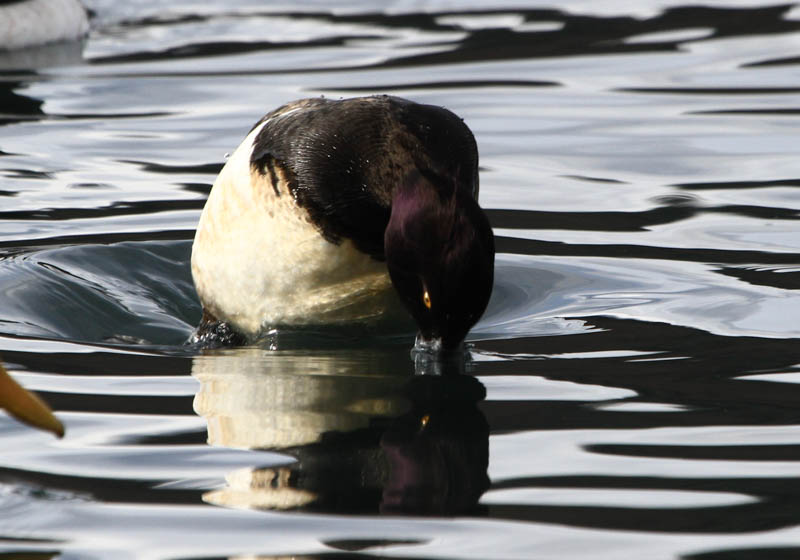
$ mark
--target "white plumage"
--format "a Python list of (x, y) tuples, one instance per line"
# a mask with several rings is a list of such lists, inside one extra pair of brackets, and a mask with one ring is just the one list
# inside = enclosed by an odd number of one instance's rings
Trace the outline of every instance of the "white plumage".
[(26, 0), (6, 5), (0, 5), (0, 50), (18, 49), (58, 41), (75, 40), (85, 36), (89, 29), (88, 17), (85, 8), (76, 0)]
[(386, 265), (357, 250), (351, 241), (346, 239), (337, 245), (326, 240), (311, 222), (306, 211), (297, 204), (288, 187), (281, 167), (276, 168), (276, 185), (272, 184), (269, 174), (263, 176), (249, 165), (254, 141), (265, 122), (261, 122), (245, 139), (228, 160), (216, 180), (201, 216), (194, 242), (192, 256), (192, 272), (197, 290), (206, 310), (249, 338), (257, 338), (267, 329), (280, 325), (330, 324), (375, 321), (396, 308), (398, 317), (404, 316), (388, 275)]

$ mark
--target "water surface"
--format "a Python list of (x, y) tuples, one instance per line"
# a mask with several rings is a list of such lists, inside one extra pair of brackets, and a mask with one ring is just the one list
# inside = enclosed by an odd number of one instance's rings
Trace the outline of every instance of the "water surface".
[[(93, 29), (86, 41), (0, 55), (0, 355), (18, 380), (43, 394), (67, 426), (67, 438), (57, 441), (0, 416), (0, 558), (139, 559), (294, 558), (633, 558), (714, 560), (795, 558), (800, 540), (799, 317), (800, 105), (800, 11), (797, 7), (733, 1), (684, 6), (673, 1), (524, 3), (348, 3), (222, 4), (93, 1)], [(481, 152), (481, 198), (498, 236), (496, 286), (489, 309), (470, 337), (471, 355), (463, 375), (424, 375), (408, 354), (412, 338), (322, 333), (284, 333), (260, 347), (198, 352), (183, 345), (201, 315), (188, 268), (193, 231), (214, 176), (255, 120), (272, 108), (301, 96), (338, 96), (388, 93), (449, 107), (475, 132)]]

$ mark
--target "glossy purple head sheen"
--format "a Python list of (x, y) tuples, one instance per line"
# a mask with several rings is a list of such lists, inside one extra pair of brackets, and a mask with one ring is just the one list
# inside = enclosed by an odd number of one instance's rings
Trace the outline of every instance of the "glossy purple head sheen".
[(468, 332), (485, 311), (492, 291), (494, 268), (494, 238), (488, 219), (468, 190), (451, 187), (437, 188), (432, 181), (416, 172), (394, 192), (390, 221), (385, 231), (384, 244), (387, 265), (393, 285), (419, 327), (422, 340), (435, 348), (441, 343), (442, 351), (450, 351), (458, 348)]

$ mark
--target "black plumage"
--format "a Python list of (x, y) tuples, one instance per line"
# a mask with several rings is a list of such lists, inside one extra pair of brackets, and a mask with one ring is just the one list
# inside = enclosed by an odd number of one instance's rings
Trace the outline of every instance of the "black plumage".
[(351, 239), (360, 250), (380, 259), (384, 258), (383, 242), (384, 232), (390, 218), (392, 197), (397, 186), (403, 183), (414, 170), (433, 176), (454, 177), (457, 185), (471, 190), (470, 194), (476, 198), (478, 187), (477, 174), (478, 156), (476, 142), (468, 127), (453, 113), (440, 107), (414, 103), (391, 95), (337, 100), (318, 98), (290, 103), (266, 115), (259, 123), (267, 121), (255, 140), (250, 162), (260, 173), (268, 173), (274, 159), (290, 172), (289, 186), (299, 205), (307, 210), (312, 220), (329, 242), (338, 242), (343, 238)]

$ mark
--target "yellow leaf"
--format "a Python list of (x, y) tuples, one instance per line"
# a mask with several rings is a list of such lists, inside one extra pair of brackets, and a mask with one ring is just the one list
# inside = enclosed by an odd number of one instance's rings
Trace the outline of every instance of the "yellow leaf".
[(60, 438), (64, 436), (64, 426), (53, 414), (50, 408), (36, 395), (19, 385), (7, 372), (0, 362), (0, 408), (4, 408), (11, 416), (23, 422), (38, 428), (50, 431)]

